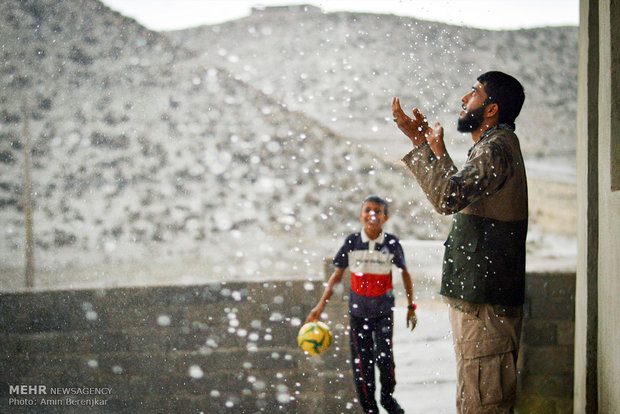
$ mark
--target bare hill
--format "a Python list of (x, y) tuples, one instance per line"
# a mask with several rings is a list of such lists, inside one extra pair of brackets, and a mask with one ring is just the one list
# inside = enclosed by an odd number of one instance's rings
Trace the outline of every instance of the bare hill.
[(166, 33), (169, 37), (198, 54), (197, 61), (224, 66), (238, 78), (269, 94), (289, 108), (303, 111), (342, 134), (352, 137), (391, 159), (399, 159), (408, 143), (392, 125), (389, 103), (392, 96), (399, 96), (408, 109), (418, 105), (433, 120), (438, 120), (445, 125), (453, 147), (459, 147), (457, 153), (470, 144), (469, 139), (458, 135), (455, 130), (461, 96), (469, 90), (477, 75), (488, 70), (503, 70), (516, 76), (524, 84), (527, 100), (517, 124), (525, 156), (529, 159), (540, 157), (568, 160), (574, 159), (576, 141), (577, 27), (554, 27), (512, 31), (489, 31), (395, 16), (357, 13), (323, 13), (319, 8), (294, 6), (256, 9), (249, 17), (221, 24)]
[[(303, 275), (321, 265), (322, 257), (334, 248), (324, 240), (340, 240), (343, 233), (355, 231), (360, 199), (371, 192), (394, 198), (392, 229), (405, 237), (438, 238), (445, 223), (434, 216), (410, 178), (348, 139), (230, 74), (220, 62), (198, 62), (186, 48), (172, 46), (168, 38), (148, 30), (93, 0), (35, 1), (12, 0), (0, 4), (0, 35), (3, 57), (0, 75), (0, 215), (3, 226), (0, 248), (3, 285), (23, 263), (23, 127), (27, 118), (33, 143), (36, 259), (39, 267), (45, 269), (98, 265), (103, 263), (169, 261), (202, 263), (202, 272), (237, 276), (274, 274)], [(108, 277), (104, 272), (93, 277)]]

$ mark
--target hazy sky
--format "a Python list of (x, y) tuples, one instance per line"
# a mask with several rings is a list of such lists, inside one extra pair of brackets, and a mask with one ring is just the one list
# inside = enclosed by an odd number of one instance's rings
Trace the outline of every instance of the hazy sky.
[(249, 15), (252, 6), (262, 6), (292, 4), (311, 4), (320, 7), (325, 11), (359, 11), (377, 13), (393, 14), (488, 29), (513, 29), (554, 25), (578, 25), (579, 15), (579, 0), (293, 0), (287, 1), (277, 0), (103, 0), (103, 3), (127, 16), (132, 17), (148, 28), (155, 30), (171, 30), (207, 24), (213, 24), (236, 19)]

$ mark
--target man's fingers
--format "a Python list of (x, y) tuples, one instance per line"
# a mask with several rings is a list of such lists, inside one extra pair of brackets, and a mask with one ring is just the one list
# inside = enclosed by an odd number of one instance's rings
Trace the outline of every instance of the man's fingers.
[(393, 96), (391, 104), (393, 111), (399, 108), (400, 106), (400, 104), (398, 98), (394, 97)]
[[(405, 118), (409, 118), (404, 112), (401, 107), (399, 99), (400, 98), (394, 97), (392, 99), (392, 108), (394, 116), (401, 116)], [(413, 108), (413, 116), (417, 124), (422, 124), (426, 121), (426, 117), (420, 112), (418, 108)]]
[(426, 121), (426, 117), (420, 112), (418, 108), (414, 108), (413, 110), (413, 114), (417, 122), (418, 122), (421, 124), (425, 122)]
[(398, 116), (404, 115), (404, 112), (403, 112), (398, 98), (393, 98), (392, 103), (392, 109), (394, 116), (400, 115)]
[(395, 116), (397, 115), (401, 117), (408, 118), (408, 117), (404, 112), (401, 107), (399, 99), (399, 98), (394, 97), (392, 100), (392, 107), (393, 113)]

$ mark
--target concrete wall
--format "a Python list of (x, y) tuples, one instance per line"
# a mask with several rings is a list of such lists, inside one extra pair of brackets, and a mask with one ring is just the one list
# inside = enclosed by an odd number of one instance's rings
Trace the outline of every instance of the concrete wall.
[(580, 4), (578, 157), (579, 255), (577, 272), (575, 378), (574, 390), (575, 398), (574, 413), (620, 413), (620, 395), (617, 391), (620, 380), (620, 358), (615, 350), (620, 339), (620, 281), (618, 277), (620, 266), (617, 237), (620, 233), (620, 92), (620, 50), (620, 5), (618, 1), (581, 0)]
[[(299, 281), (278, 282), (221, 284), (204, 286), (139, 288), (21, 293), (0, 295), (0, 412), (43, 412), (82, 413), (86, 408), (66, 405), (66, 395), (49, 395), (53, 387), (78, 387), (111, 388), (110, 395), (77, 395), (74, 400), (106, 399), (106, 405), (86, 412), (169, 413), (253, 413), (257, 412), (324, 413), (350, 412), (355, 403), (346, 329), (346, 304), (336, 296), (329, 306), (331, 328), (336, 339), (328, 353), (320, 357), (307, 357), (297, 348), (296, 336), (300, 324), (323, 292), (322, 284)], [(45, 385), (48, 395), (11, 393), (9, 385)], [(35, 400), (37, 407), (9, 405), (9, 398)], [(41, 406), (41, 398), (62, 401), (62, 406)]]
[(598, 82), (599, 75), (598, 52), (598, 35), (592, 37), (590, 33), (598, 30), (598, 2), (581, 1), (580, 8), (578, 92), (578, 116), (577, 123), (578, 133), (577, 152), (578, 244), (576, 300), (574, 408), (574, 413), (597, 413), (597, 384), (598, 290), (597, 286), (598, 274), (598, 174)]
[[(59, 291), (5, 294), (0, 296), (0, 412), (84, 412), (84, 407), (66, 405), (67, 395), (50, 395), (51, 389), (75, 387), (111, 388), (110, 394), (96, 396), (78, 395), (71, 398), (78, 401), (106, 400), (105, 406), (91, 408), (88, 412), (167, 413), (171, 412), (238, 413), (349, 413), (357, 410), (349, 359), (347, 328), (347, 279), (339, 286), (326, 310), (335, 341), (328, 353), (318, 358), (307, 357), (296, 347), (296, 334), (302, 321), (321, 295), (323, 288), (319, 282), (288, 281), (191, 286)], [(574, 296), (575, 276), (570, 274), (528, 274), (520, 370), (519, 413), (568, 413), (572, 404), (572, 375)], [(48, 393), (41, 396), (30, 392), (20, 395), (10, 389), (11, 385), (44, 385)], [(9, 405), (9, 398), (36, 401), (37, 407)], [(42, 398), (64, 401), (62, 406), (41, 406)], [(332, 271), (326, 264), (326, 274)]]
[(619, 30), (620, 22), (620, 3), (616, 1), (599, 1), (599, 87), (598, 104), (599, 122), (598, 126), (599, 174), (599, 196), (598, 289), (598, 368), (599, 412), (606, 413), (620, 413), (620, 357), (617, 350), (620, 340), (620, 259), (618, 238), (620, 234), (620, 191), (614, 190), (612, 178), (613, 166), (620, 162), (620, 153), (612, 153), (613, 143), (620, 140), (620, 126), (618, 120), (620, 116), (618, 102), (620, 91), (618, 83), (618, 46), (620, 42)]
[(573, 400), (573, 375), (575, 296), (575, 273), (559, 274), (531, 273), (526, 275), (526, 301), (524, 305), (524, 320), (519, 361), (519, 381), (518, 400), (516, 409), (518, 413), (537, 414), (566, 414), (572, 412)]

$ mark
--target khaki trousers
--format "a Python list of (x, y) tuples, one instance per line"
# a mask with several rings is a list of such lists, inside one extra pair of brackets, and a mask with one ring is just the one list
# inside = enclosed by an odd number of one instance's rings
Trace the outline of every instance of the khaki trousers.
[(497, 305), (491, 305), (467, 303), (467, 307), (458, 307), (450, 306), (449, 312), (457, 365), (457, 400), (456, 404), (458, 413), (479, 414), (512, 413), (516, 395), (517, 373), (516, 367), (523, 315), (522, 307), (504, 307)]

